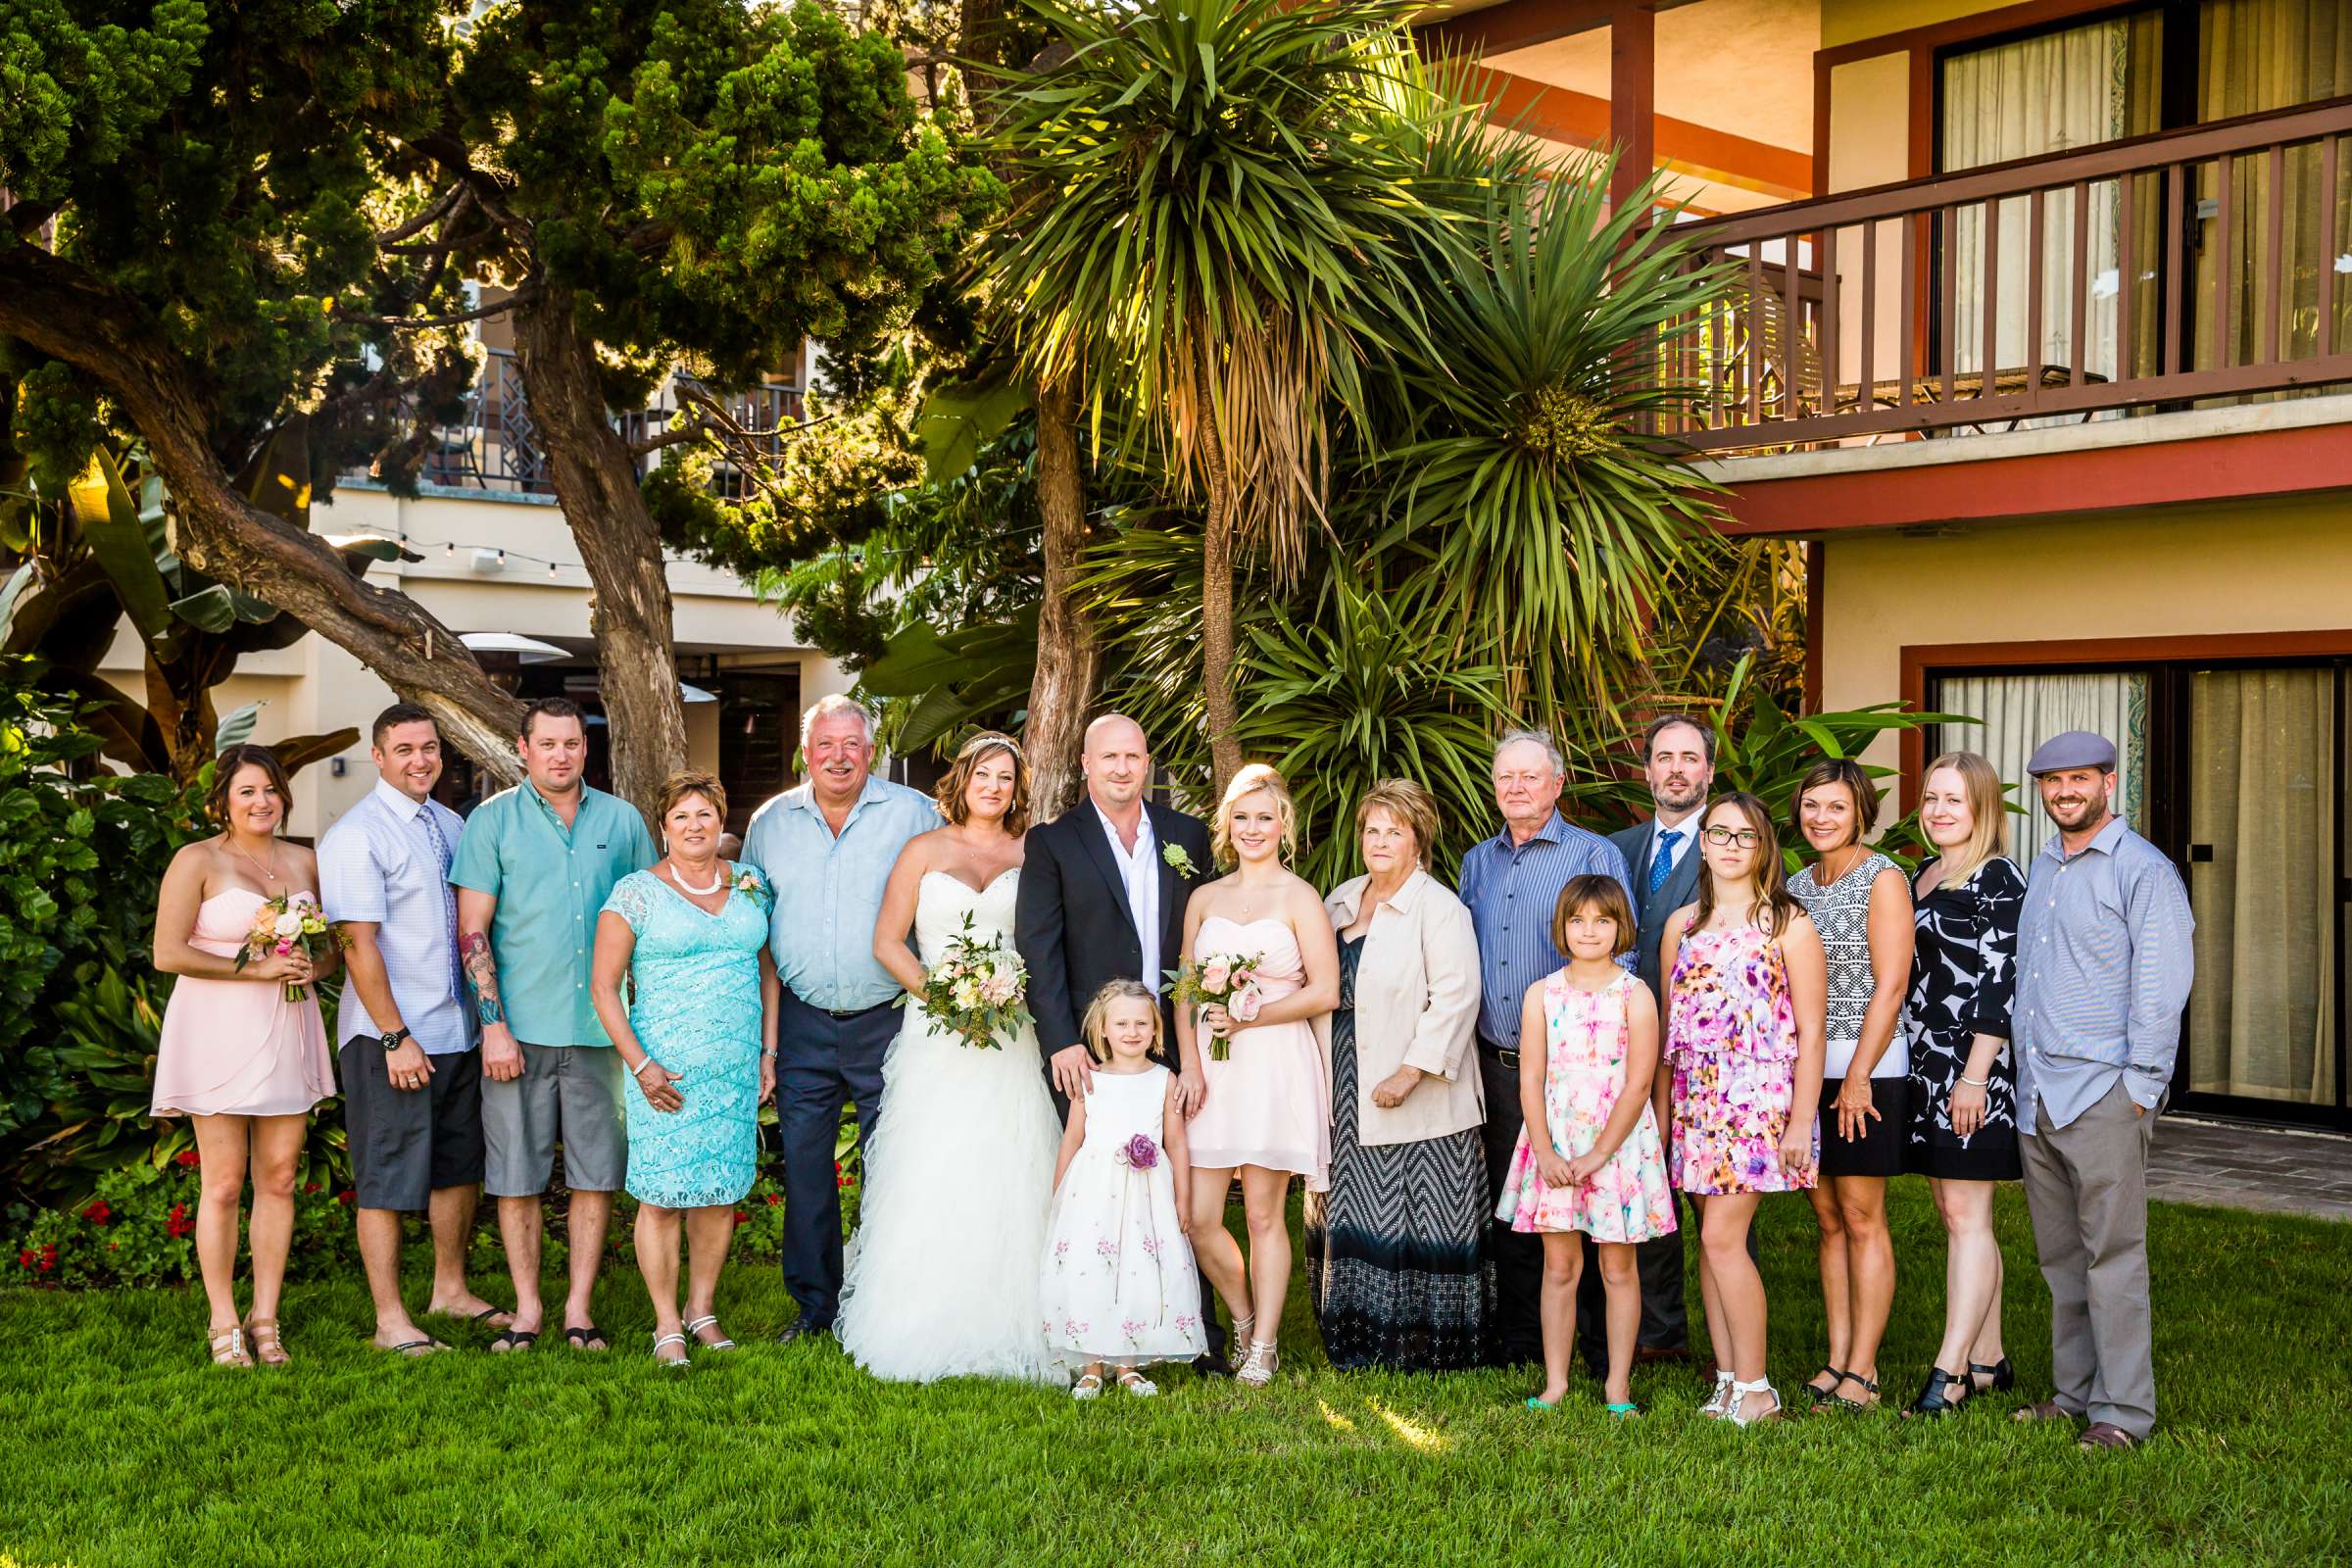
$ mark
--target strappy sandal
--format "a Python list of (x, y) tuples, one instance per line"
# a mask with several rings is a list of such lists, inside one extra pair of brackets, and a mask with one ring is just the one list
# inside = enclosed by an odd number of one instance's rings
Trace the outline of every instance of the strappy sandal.
[(517, 1353), (529, 1350), (540, 1336), (540, 1331), (520, 1331), (510, 1328), (503, 1331), (491, 1341), (489, 1348), (493, 1353), (505, 1354)]
[[(1724, 1418), (1736, 1426), (1744, 1427), (1778, 1421), (1783, 1413), (1783, 1404), (1777, 1392), (1766, 1378), (1750, 1382), (1733, 1381), (1725, 1405)], [(1773, 1407), (1759, 1416), (1749, 1417), (1743, 1413), (1744, 1399), (1748, 1395), (1759, 1393), (1772, 1396)]]
[[(683, 1370), (689, 1368), (691, 1364), (687, 1337), (680, 1332), (664, 1335), (657, 1335), (654, 1340), (653, 1352), (658, 1365)], [(672, 1345), (679, 1347), (681, 1353), (675, 1358), (663, 1356), (662, 1352), (665, 1348)]]
[(1922, 1393), (1905, 1410), (1905, 1416), (1941, 1416), (1950, 1414), (1969, 1401), (1969, 1395), (1956, 1398), (1951, 1396), (1950, 1391), (1957, 1389), (1973, 1390), (1973, 1384), (1966, 1374), (1953, 1374), (1937, 1366), (1932, 1368), (1928, 1381)]
[(245, 1333), (242, 1323), (209, 1333), (209, 1348), (212, 1365), (251, 1368), (255, 1363), (245, 1347)]
[(278, 1324), (275, 1319), (248, 1318), (245, 1327), (253, 1345), (256, 1357), (260, 1364), (268, 1366), (283, 1366), (290, 1363), (291, 1357), (284, 1348)]
[(2106, 1449), (2127, 1450), (2140, 1446), (2143, 1440), (2111, 1423), (2097, 1422), (2089, 1425), (2078, 1440), (2078, 1448), (2087, 1451)]
[(1131, 1396), (1141, 1397), (1155, 1396), (1159, 1392), (1155, 1384), (1146, 1378), (1135, 1367), (1121, 1368), (1117, 1374), (1117, 1382), (1124, 1391)]
[(1235, 1381), (1245, 1387), (1263, 1388), (1271, 1383), (1278, 1369), (1279, 1357), (1276, 1343), (1252, 1340), (1245, 1364), (1235, 1373)]
[(1979, 1396), (1988, 1393), (2006, 1393), (2014, 1390), (2016, 1381), (2014, 1369), (2009, 1358), (2004, 1355), (1999, 1361), (1990, 1365), (1971, 1362), (1968, 1368), (1972, 1382), (1980, 1376), (1985, 1378), (1986, 1382), (1975, 1385), (1973, 1393)]
[(1084, 1401), (1098, 1398), (1102, 1389), (1102, 1378), (1101, 1374), (1089, 1372), (1080, 1376), (1073, 1385), (1071, 1393), (1074, 1400)]
[(564, 1332), (564, 1337), (573, 1348), (584, 1351), (604, 1352), (610, 1349), (610, 1343), (600, 1328), (591, 1323), (587, 1325), (566, 1327)]
[(1837, 1401), (1836, 1389), (1851, 1375), (1826, 1363), (1821, 1372), (1815, 1373), (1815, 1377), (1830, 1376), (1833, 1382), (1825, 1389), (1809, 1379), (1803, 1386), (1808, 1395), (1808, 1404), (1811, 1409), (1818, 1412), (1831, 1407)]
[(737, 1348), (736, 1343), (722, 1333), (718, 1339), (708, 1341), (700, 1340), (700, 1331), (706, 1327), (715, 1328), (718, 1321), (715, 1315), (707, 1315), (688, 1321), (684, 1326), (685, 1334), (695, 1338), (697, 1344), (708, 1349), (723, 1351)]
[(1699, 1413), (1705, 1417), (1719, 1419), (1724, 1416), (1729, 1393), (1736, 1380), (1733, 1373), (1719, 1368), (1716, 1374), (1713, 1391), (1708, 1398), (1699, 1408)]
[(1846, 1382), (1855, 1383), (1873, 1397), (1862, 1399), (1852, 1399), (1833, 1392), (1826, 1401), (1814, 1405), (1817, 1410), (1837, 1409), (1851, 1413), (1866, 1412), (1879, 1404), (1880, 1388), (1878, 1383), (1849, 1371), (1841, 1374), (1839, 1386)]

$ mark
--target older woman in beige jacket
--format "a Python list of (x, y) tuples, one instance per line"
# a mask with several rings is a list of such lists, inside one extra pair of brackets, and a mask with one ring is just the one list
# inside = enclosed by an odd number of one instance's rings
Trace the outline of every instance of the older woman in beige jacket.
[(1305, 1218), (1308, 1284), (1329, 1358), (1334, 1367), (1443, 1370), (1481, 1365), (1494, 1295), (1491, 1267), (1482, 1260), (1489, 1190), (1479, 1130), (1485, 1115), (1473, 1036), (1480, 996), (1478, 954), (1470, 916), (1462, 903), (1425, 869), (1440, 829), (1435, 802), (1409, 780), (1383, 780), (1366, 795), (1355, 815), (1366, 873), (1331, 892), (1325, 903), (1341, 942), (1342, 998), (1329, 1022), (1333, 1114), (1329, 1192), (1308, 1195)]

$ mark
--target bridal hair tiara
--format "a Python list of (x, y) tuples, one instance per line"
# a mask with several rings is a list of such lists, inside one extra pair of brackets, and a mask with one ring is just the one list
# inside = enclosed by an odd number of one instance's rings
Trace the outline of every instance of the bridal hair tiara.
[(1025, 761), (1023, 755), (1015, 742), (1009, 737), (998, 732), (982, 732), (970, 737), (958, 750), (957, 760), (985, 747), (1000, 747), (1010, 753), (1016, 760)]

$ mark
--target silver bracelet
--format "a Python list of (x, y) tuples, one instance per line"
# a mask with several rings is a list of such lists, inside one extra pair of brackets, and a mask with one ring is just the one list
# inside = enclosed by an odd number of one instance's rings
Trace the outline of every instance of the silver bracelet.
[(636, 1077), (641, 1081), (643, 1073), (648, 1067), (660, 1064), (648, 1054), (642, 1062), (632, 1069), (632, 1075)]
[(1970, 1079), (1963, 1075), (1956, 1080), (1959, 1084), (1971, 1087), (1976, 1087), (1981, 1089), (1988, 1087), (1989, 1078), (1982, 1079)]

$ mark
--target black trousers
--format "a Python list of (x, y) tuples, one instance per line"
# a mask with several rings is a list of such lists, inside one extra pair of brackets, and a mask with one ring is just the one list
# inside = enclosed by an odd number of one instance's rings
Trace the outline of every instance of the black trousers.
[(840, 1018), (807, 1004), (787, 989), (782, 995), (779, 1018), (777, 1099), (786, 1206), (782, 1265), (785, 1286), (800, 1309), (801, 1321), (812, 1328), (830, 1327), (836, 1315), (844, 1266), (841, 1208), (833, 1153), (844, 1104), (855, 1104), (861, 1150), (871, 1136), (880, 1105), (883, 1058), (903, 1020), (903, 1010), (886, 1004)]
[[(1540, 1308), (1544, 1247), (1541, 1236), (1515, 1232), (1502, 1222), (1489, 1219), (1488, 1236), (1495, 1282), (1495, 1312), (1489, 1340), (1492, 1357), (1500, 1366), (1543, 1360)], [(1506, 1065), (1498, 1049), (1482, 1037), (1477, 1042), (1486, 1114), (1482, 1133), (1489, 1177), (1490, 1210), (1498, 1202), (1523, 1123), (1517, 1064)]]

